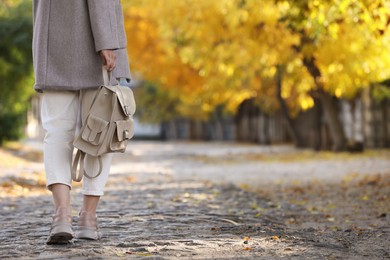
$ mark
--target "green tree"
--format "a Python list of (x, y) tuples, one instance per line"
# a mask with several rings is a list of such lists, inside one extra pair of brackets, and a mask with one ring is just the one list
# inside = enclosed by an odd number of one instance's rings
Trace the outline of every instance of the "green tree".
[(31, 45), (32, 39), (32, 20), (31, 1), (4, 1), (0, 3), (0, 88), (1, 92), (0, 97), (0, 144), (7, 140), (20, 138), (23, 134), (26, 121), (26, 112), (29, 105), (29, 100), (33, 94), (32, 57)]

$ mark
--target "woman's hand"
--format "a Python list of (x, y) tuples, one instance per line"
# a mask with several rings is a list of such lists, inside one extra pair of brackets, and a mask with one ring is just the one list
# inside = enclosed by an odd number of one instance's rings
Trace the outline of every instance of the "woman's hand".
[(116, 66), (116, 53), (112, 50), (102, 50), (101, 52), (100, 50), (100, 55), (102, 58), (104, 67), (109, 71), (112, 71)]

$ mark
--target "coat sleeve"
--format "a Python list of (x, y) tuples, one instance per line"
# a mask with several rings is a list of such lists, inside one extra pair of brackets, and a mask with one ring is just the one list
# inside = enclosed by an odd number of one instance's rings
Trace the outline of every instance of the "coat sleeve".
[(90, 19), (91, 27), (94, 39), (96, 52), (106, 49), (116, 50), (120, 48), (120, 41), (119, 36), (117, 31), (122, 29), (118, 27), (118, 20), (116, 10), (116, 0), (87, 0)]

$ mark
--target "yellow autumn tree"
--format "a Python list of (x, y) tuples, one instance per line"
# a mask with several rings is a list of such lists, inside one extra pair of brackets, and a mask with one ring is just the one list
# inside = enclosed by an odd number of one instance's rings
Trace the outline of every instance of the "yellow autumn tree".
[[(160, 34), (158, 21), (153, 15), (151, 11), (154, 8), (151, 2), (147, 3), (142, 1), (128, 2), (124, 3), (126, 25), (125, 26), (128, 37), (128, 49), (132, 70), (143, 79), (154, 84), (148, 83), (146, 90), (157, 95), (154, 102), (146, 97), (148, 101), (145, 105), (149, 107), (157, 104), (161, 107), (166, 107), (163, 111), (157, 110), (158, 117), (167, 120), (176, 114), (179, 114), (184, 116), (201, 117), (202, 113), (197, 113), (198, 109), (188, 109), (188, 105), (183, 98), (194, 91), (193, 86), (202, 85), (202, 79), (195, 70), (181, 62), (178, 55), (163, 46), (163, 40)], [(143, 98), (141, 93), (140, 98), (142, 103)], [(148, 93), (143, 94), (148, 96)]]
[[(271, 77), (275, 71), (274, 66), (291, 55), (292, 51), (289, 47), (293, 44), (297, 44), (297, 38), (288, 31), (287, 24), (278, 22), (285, 8), (282, 4), (275, 5), (272, 1), (259, 6), (256, 1), (250, 1), (245, 5), (239, 6), (238, 1), (201, 1), (146, 1), (131, 4), (126, 13), (128, 34), (132, 35), (129, 44), (130, 57), (134, 60), (133, 68), (136, 61), (140, 61), (142, 74), (150, 79), (169, 85), (166, 87), (183, 94), (181, 98), (182, 102), (191, 108), (201, 103), (201, 109), (206, 113), (212, 112), (216, 106), (223, 105), (229, 110), (234, 112), (243, 100), (257, 96), (263, 92), (270, 94), (270, 86), (263, 84), (266, 77)], [(143, 21), (147, 20), (148, 25), (142, 24), (142, 28), (137, 27), (138, 20), (133, 15), (137, 13), (145, 15)], [(162, 67), (178, 73), (184, 81), (180, 82), (174, 80), (170, 72), (161, 71)], [(195, 74), (185, 73), (184, 69), (188, 69)], [(145, 38), (150, 37), (150, 41), (146, 43)], [(143, 46), (151, 46), (151, 50)], [(180, 62), (172, 65), (172, 61)], [(156, 74), (150, 75), (151, 70)]]
[[(211, 110), (223, 103), (227, 109), (234, 112), (243, 100), (269, 92), (269, 86), (263, 84), (275, 71), (275, 65), (291, 56), (292, 51), (289, 47), (293, 44), (297, 44), (297, 37), (290, 33), (285, 23), (279, 21), (284, 9), (283, 4), (275, 4), (271, 1), (264, 2), (260, 6), (256, 0), (240, 1), (232, 1), (228, 0), (214, 1), (202, 0), (198, 1), (172, 1), (168, 4), (164, 1), (160, 1), (161, 7), (154, 9), (161, 15), (160, 23), (164, 24), (161, 33), (167, 44), (167, 48), (174, 49), (179, 53), (182, 62), (199, 71), (199, 75), (206, 79), (201, 87), (200, 97), (203, 103), (208, 105)], [(174, 15), (168, 15), (172, 10), (178, 10)]]
[(368, 87), (371, 82), (378, 82), (390, 77), (390, 49), (389, 45), (390, 35), (389, 27), (390, 19), (390, 2), (381, 0), (368, 1), (360, 0), (336, 0), (330, 1), (301, 0), (297, 1), (282, 1), (290, 4), (290, 10), (285, 19), (289, 21), (291, 30), (299, 34), (301, 44), (293, 47), (301, 57), (302, 63), (310, 74), (314, 82), (309, 93), (314, 98), (318, 98), (323, 106), (334, 145), (334, 150), (342, 150), (346, 148), (347, 141), (340, 121), (332, 100), (333, 96), (337, 97), (352, 98), (363, 88)]
[(343, 149), (346, 142), (342, 127), (331, 101), (333, 97), (352, 98), (363, 88), (374, 82), (390, 78), (389, 9), (389, 2), (384, 0), (331, 0), (327, 1), (309, 0), (270, 0), (266, 1), (250, 0), (220, 0), (216, 1), (200, 0), (129, 0), (126, 9), (126, 27), (129, 38), (129, 51), (133, 69), (140, 71), (144, 78), (154, 83), (160, 88), (172, 93), (180, 115), (193, 116), (195, 111), (205, 116), (221, 105), (234, 113), (241, 102), (249, 98), (256, 98), (264, 110), (276, 110), (278, 92), (293, 115), (303, 109), (307, 109), (314, 105), (313, 97), (320, 100), (328, 119), (336, 149)]

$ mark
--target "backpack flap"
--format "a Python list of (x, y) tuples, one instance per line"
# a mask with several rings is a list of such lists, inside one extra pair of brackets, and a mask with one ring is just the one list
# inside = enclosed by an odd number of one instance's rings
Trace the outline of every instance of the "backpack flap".
[(126, 116), (130, 116), (134, 115), (136, 109), (136, 105), (133, 92), (129, 87), (126, 87), (118, 85), (116, 86), (104, 86), (107, 88), (116, 93), (117, 96), (121, 107), (123, 111)]
[(132, 138), (134, 134), (133, 127), (133, 122), (129, 120), (121, 120), (123, 121), (118, 121), (116, 122), (117, 130), (117, 137), (119, 142), (130, 139)]
[(89, 143), (94, 145), (98, 145), (102, 142), (104, 135), (105, 131), (104, 131), (107, 127), (109, 122), (106, 121), (96, 116), (92, 115), (90, 115), (87, 120), (87, 122), (86, 126), (82, 131), (81, 135), (83, 139)]
[(117, 90), (116, 92), (118, 96), (119, 101), (124, 113), (128, 116), (130, 116), (134, 115), (136, 109), (136, 105), (133, 92), (129, 87), (117, 86)]

